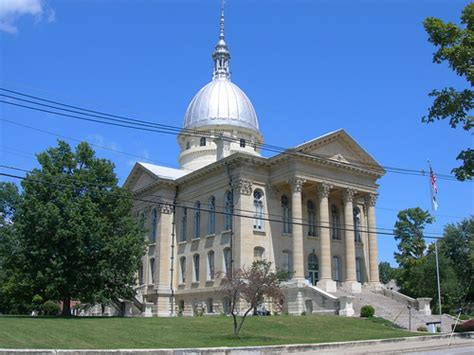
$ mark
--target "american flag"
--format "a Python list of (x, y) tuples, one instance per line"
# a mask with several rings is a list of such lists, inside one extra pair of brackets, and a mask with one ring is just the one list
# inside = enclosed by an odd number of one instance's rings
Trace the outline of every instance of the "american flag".
[(432, 205), (432, 209), (436, 211), (438, 207), (437, 196), (438, 190), (437, 183), (436, 185), (437, 180), (435, 175), (431, 166), (430, 167), (430, 181), (431, 193)]

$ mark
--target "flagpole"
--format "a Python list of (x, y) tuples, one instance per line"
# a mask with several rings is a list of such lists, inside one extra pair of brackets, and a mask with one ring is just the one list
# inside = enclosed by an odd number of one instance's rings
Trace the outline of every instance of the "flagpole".
[[(434, 221), (435, 222), (435, 217), (436, 212), (437, 208), (437, 201), (434, 195), (437, 191), (434, 191), (436, 182), (433, 170), (432, 169), (431, 162), (428, 160), (430, 174), (429, 177), (430, 192), (432, 212)], [(441, 295), (440, 280), (439, 265), (438, 250), (437, 243), (437, 239), (435, 239), (435, 252), (436, 264), (437, 284), (439, 312), (440, 320), (440, 329), (442, 329), (442, 312)], [(433, 234), (435, 234), (435, 224), (433, 222)]]

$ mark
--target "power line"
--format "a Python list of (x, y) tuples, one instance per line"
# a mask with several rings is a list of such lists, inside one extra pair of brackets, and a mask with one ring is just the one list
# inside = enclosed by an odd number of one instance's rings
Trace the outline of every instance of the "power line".
[[(59, 187), (71, 187), (71, 184), (55, 183), (53, 182), (35, 179), (31, 177), (25, 177), (17, 175), (5, 173), (0, 173), (0, 176), (3, 176), (43, 184)], [(173, 207), (173, 201), (167, 202), (164, 200), (153, 200), (135, 197), (136, 196), (127, 196), (132, 200), (143, 202), (148, 204), (150, 203), (162, 206), (166, 206)], [(198, 208), (193, 205), (189, 206), (181, 202), (175, 204), (178, 207), (205, 212), (211, 212), (222, 215), (229, 215), (227, 211), (212, 210), (204, 208)], [(301, 222), (288, 221), (288, 223), (292, 225), (309, 226), (318, 228), (335, 229), (330, 225), (312, 224)], [(364, 233), (389, 236), (395, 236), (394, 232), (374, 231), (360, 228), (359, 232)], [(430, 239), (441, 239), (440, 234), (426, 234), (423, 238)], [(284, 222), (280, 219), (267, 218), (263, 217), (260, 220), (271, 222), (283, 223)], [(232, 213), (233, 216), (237, 217), (255, 219), (255, 216), (251, 215), (239, 214)], [(341, 231), (347, 231), (354, 232), (358, 230), (348, 228), (339, 226), (334, 228)], [(93, 192), (100, 193), (117, 194), (117, 191), (109, 191), (99, 190)], [(86, 183), (81, 181), (81, 185), (100, 187), (100, 184)], [(161, 197), (154, 197), (158, 199)]]
[[(179, 127), (154, 123), (149, 121), (139, 120), (123, 116), (105, 113), (59, 102), (3, 88), (0, 87), (0, 90), (29, 98), (67, 107), (67, 109), (24, 99), (9, 95), (1, 94), (0, 95), (7, 98), (45, 107), (51, 108), (90, 117), (98, 118), (105, 121), (72, 115), (38, 108), (2, 100), (0, 102), (20, 107), (52, 114), (99, 123), (119, 126), (119, 127), (174, 135), (181, 134), (196, 136), (206, 136), (211, 138), (215, 138), (206, 132), (190, 129), (183, 129)], [(256, 143), (264, 150), (284, 154), (288, 154), (300, 156), (304, 156), (321, 159), (328, 161), (335, 162), (331, 157), (326, 155), (305, 153), (292, 148), (290, 149), (273, 145)], [(423, 170), (419, 170), (387, 166), (380, 166), (388, 172), (408, 175), (427, 176), (427, 172)], [(349, 162), (337, 162), (338, 164), (355, 167), (369, 169), (377, 169), (377, 166), (349, 160)], [(459, 181), (451, 175), (437, 173), (438, 178), (448, 180)], [(238, 141), (238, 138), (227, 137), (223, 137), (224, 140)], [(76, 111), (80, 110), (85, 112)], [(68, 109), (73, 108), (73, 110)]]

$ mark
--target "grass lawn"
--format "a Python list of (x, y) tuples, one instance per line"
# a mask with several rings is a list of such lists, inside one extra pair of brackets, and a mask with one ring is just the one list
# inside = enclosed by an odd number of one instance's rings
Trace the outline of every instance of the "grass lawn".
[(232, 338), (232, 318), (223, 316), (213, 317), (144, 318), (57, 318), (0, 316), (0, 348), (50, 348), (54, 349), (117, 348), (165, 348), (268, 345), (299, 343), (314, 343), (404, 337), (421, 333), (411, 334), (404, 330), (392, 328), (376, 320), (330, 316), (304, 316), (298, 317), (290, 316), (248, 317), (242, 330), (240, 339)]

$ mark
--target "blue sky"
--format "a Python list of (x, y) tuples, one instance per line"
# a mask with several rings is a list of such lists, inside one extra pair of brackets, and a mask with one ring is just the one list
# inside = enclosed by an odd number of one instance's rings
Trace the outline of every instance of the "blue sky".
[[(430, 104), (427, 93), (433, 89), (448, 86), (463, 88), (468, 85), (445, 65), (435, 65), (431, 61), (433, 50), (421, 23), (429, 15), (457, 23), (466, 1), (383, 0), (359, 1), (273, 0), (228, 0), (226, 15), (226, 38), (232, 54), (232, 80), (246, 92), (255, 106), (266, 143), (289, 147), (342, 127), (383, 165), (426, 170), (426, 160), (431, 159), (435, 171), (446, 174), (457, 164), (455, 158), (460, 150), (473, 145), (472, 137), (464, 131), (451, 129), (445, 121), (427, 126), (420, 121)], [(218, 35), (219, 1), (71, 0), (8, 0), (17, 10), (0, 8), (0, 86), (89, 108), (181, 127), (186, 107), (198, 89), (210, 80), (212, 67), (211, 54)], [(67, 119), (11, 107), (0, 104), (0, 118), (17, 122), (73, 138), (87, 141), (177, 167), (178, 146), (174, 136), (140, 132)], [(380, 181), (380, 195), (377, 208), (378, 227), (393, 229), (397, 211), (410, 207), (430, 208), (428, 178), (388, 173)], [(29, 169), (37, 166), (33, 154), (54, 145), (57, 137), (0, 121), (0, 159), (2, 163)], [(439, 206), (436, 225), (428, 231), (442, 231), (443, 225), (473, 214), (474, 189), (472, 184), (438, 179)], [(122, 183), (136, 158), (97, 148), (97, 155), (114, 160)], [(394, 263), (393, 255), (396, 245), (392, 237), (379, 236), (380, 259)]]

